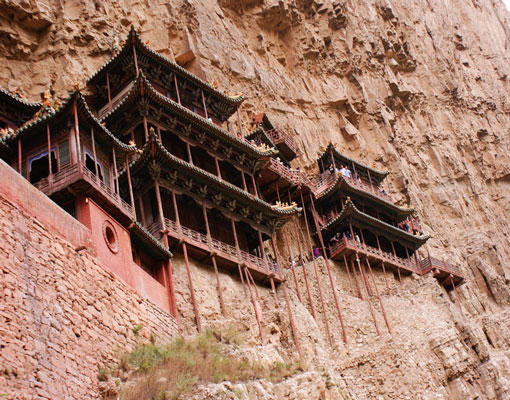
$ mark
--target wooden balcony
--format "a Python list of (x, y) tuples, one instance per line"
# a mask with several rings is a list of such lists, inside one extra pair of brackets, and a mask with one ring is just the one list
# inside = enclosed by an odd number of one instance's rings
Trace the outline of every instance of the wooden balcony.
[(449, 263), (443, 260), (438, 259), (434, 257), (430, 257), (423, 258), (420, 262), (422, 273), (423, 274), (433, 271), (434, 276), (439, 282), (443, 286), (448, 290), (452, 289), (464, 283), (464, 278), (458, 266)]
[(119, 219), (120, 223), (132, 221), (134, 217), (132, 206), (126, 203), (123, 199), (101, 180), (91, 171), (83, 166), (81, 172), (78, 164), (67, 164), (61, 166), (58, 172), (47, 177), (35, 183), (34, 186), (53, 199), (58, 203), (65, 203), (69, 198), (70, 192), (74, 192), (82, 196), (91, 198), (110, 214)]
[[(379, 186), (373, 185), (361, 179), (357, 179), (353, 177), (350, 178), (343, 176), (348, 185), (352, 187), (363, 191), (379, 198), (390, 203), (394, 203), (390, 195), (382, 191), (382, 190)], [(319, 179), (314, 185), (312, 190), (316, 197), (319, 197), (328, 189), (335, 183), (340, 173), (336, 172), (332, 174), (327, 173), (323, 174), (323, 178)]]
[(296, 157), (298, 153), (298, 149), (292, 137), (285, 133), (285, 132), (278, 129), (272, 129), (265, 131), (265, 133), (279, 150), (286, 159), (291, 160)]
[(404, 274), (409, 274), (413, 273), (422, 274), (421, 269), (416, 263), (415, 258), (402, 258), (390, 253), (378, 249), (356, 241), (356, 240), (343, 237), (336, 243), (329, 246), (330, 257), (334, 260), (343, 261), (344, 254), (348, 258), (357, 252), (358, 253), (368, 258), (372, 266), (384, 263), (387, 270), (396, 270), (397, 268), (401, 269)]
[[(276, 267), (267, 263), (261, 258), (241, 250), (237, 251), (236, 247), (213, 238), (209, 238), (204, 234), (196, 231), (184, 226), (180, 226), (174, 221), (165, 218), (166, 232), (169, 237), (170, 245), (174, 247), (183, 241), (190, 246), (188, 251), (193, 258), (200, 260), (204, 260), (215, 254), (217, 258), (218, 266), (237, 274), (237, 264), (248, 267), (254, 279), (263, 283), (269, 283), (269, 277), (273, 277), (274, 281), (278, 283), (283, 280)], [(158, 221), (151, 224), (147, 229), (155, 238), (161, 238), (164, 233), (161, 228), (161, 223)]]

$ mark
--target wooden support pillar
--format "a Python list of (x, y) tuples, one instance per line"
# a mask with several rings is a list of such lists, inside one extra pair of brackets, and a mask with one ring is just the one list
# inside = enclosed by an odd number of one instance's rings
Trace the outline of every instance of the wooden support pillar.
[[(301, 293), (300, 295), (299, 287), (295, 270), (296, 262), (295, 262), (291, 252), (290, 245), (287, 233), (285, 227), (281, 227), (284, 235), (284, 239), (287, 246), (287, 248), (291, 262), (289, 262), (289, 267), (292, 271), (293, 277), (295, 283), (296, 291), (299, 301), (302, 302)], [(299, 241), (299, 239), (296, 235), (296, 240)]]
[(139, 73), (139, 68), (138, 63), (136, 50), (134, 41), (133, 39), (132, 45), (134, 60), (136, 74), (138, 77)]
[(189, 141), (186, 141), (186, 145), (188, 157), (188, 160), (191, 165), (193, 165), (193, 161), (192, 156), (191, 149)]
[(284, 297), (286, 302), (289, 315), (289, 318), (292, 331), (295, 343), (300, 359), (302, 359), (302, 355), (298, 337), (295, 323), (294, 318), (291, 307), (287, 290), (286, 283), (287, 282), (282, 282), (282, 286), (284, 294)]
[(256, 197), (260, 197), (259, 196), (256, 183), (254, 176), (254, 174), (250, 174), (253, 186), (254, 192)]
[(135, 220), (137, 219), (136, 214), (136, 208), (135, 206), (133, 193), (132, 184), (130, 172), (129, 163), (128, 157), (126, 155), (126, 161), (125, 159), (128, 184), (129, 193), (130, 197), (130, 202), (132, 207), (133, 213)]
[(80, 132), (79, 131), (79, 124), (78, 119), (77, 106), (76, 104), (77, 100), (75, 99), (73, 103), (74, 125), (74, 133), (76, 146), (77, 158), (78, 168), (80, 173), (82, 173), (82, 159), (80, 142), (79, 137)]
[(50, 130), (49, 123), (46, 123), (47, 142), (48, 156), (49, 178), (50, 177), (53, 175), (52, 172), (51, 153), (51, 145)]
[(174, 82), (176, 93), (178, 104), (181, 105), (181, 101), (179, 91), (177, 77), (175, 73), (174, 74)]
[(355, 166), (354, 161), (352, 164), (354, 176), (355, 177), (357, 178), (358, 176)]
[(233, 216), (230, 216), (233, 235), (234, 237), (235, 245), (238, 255), (238, 260), (239, 260), (238, 264), (237, 264), (244, 292), (246, 293), (245, 283), (241, 269), (241, 264), (240, 264), (242, 261), (241, 252), (238, 239), (237, 232), (234, 219)]
[(215, 163), (217, 174), (217, 175), (221, 180), (222, 178), (221, 171), (218, 159), (215, 155), (214, 160), (215, 158)]
[[(279, 270), (281, 270), (282, 265), (283, 265), (280, 260), (279, 256), (275, 242), (274, 235), (272, 235), (271, 238), (271, 243), (273, 251), (275, 256), (277, 268)], [(274, 280), (271, 276), (270, 278), (271, 284), (274, 296), (274, 300), (278, 305), (278, 301), (276, 293), (276, 289), (274, 284)]]
[(330, 154), (332, 162), (332, 166), (333, 166), (335, 173), (336, 171), (336, 165), (333, 153), (332, 146), (330, 146)]
[(350, 271), (346, 258), (345, 253), (343, 254), (344, 264), (345, 266), (348, 274), (349, 286), (351, 292), (353, 292), (353, 284)]
[(269, 265), (264, 249), (263, 241), (262, 237), (262, 233), (260, 229), (261, 228), (257, 228), (258, 235), (261, 254), (262, 257), (267, 268), (270, 269), (269, 266)]
[(208, 114), (206, 105), (205, 98), (203, 91), (203, 89), (200, 89), (201, 93), (201, 98), (204, 111), (205, 115), (205, 118), (208, 119)]
[[(312, 195), (310, 192), (310, 200), (312, 207), (312, 214), (318, 235), (324, 257), (325, 262), (332, 291), (339, 319), (341, 326), (344, 343), (347, 343), (347, 337), (342, 315), (340, 308), (339, 303), (336, 292), (336, 288), (333, 279), (330, 268), (329, 261), (323, 239), (321, 230), (316, 217), (316, 212)], [(303, 210), (305, 206), (303, 203)]]
[(300, 190), (300, 194), (303, 212), (304, 212), (304, 217), (308, 240), (312, 259), (312, 263), (314, 268), (314, 273), (316, 278), (322, 310), (324, 315), (324, 320), (327, 334), (330, 346), (333, 347), (333, 343), (331, 335), (329, 329), (329, 325), (326, 312), (322, 290), (318, 273), (316, 265), (316, 261), (314, 256), (313, 247), (313, 243), (308, 224), (305, 205), (301, 189)]
[(213, 254), (211, 258), (216, 277), (217, 289), (219, 297), (221, 311), (223, 316), (226, 317), (227, 315), (225, 304), (223, 298), (223, 292), (220, 281), (217, 265), (215, 255)]
[(237, 111), (237, 115), (239, 131), (239, 135), (242, 139), (244, 136), (243, 136), (241, 120), (240, 115), (240, 111), (238, 107)]
[[(99, 180), (99, 175), (96, 150), (95, 141), (95, 139), (94, 130), (92, 126), (91, 131), (91, 137), (92, 143), (93, 153), (95, 168), (95, 174), (98, 180)], [(103, 174), (107, 172), (105, 171), (103, 171)]]
[(205, 204), (206, 203), (202, 203), (202, 207), (203, 215), (204, 220), (206, 229), (206, 235), (209, 243), (209, 247), (211, 247), (211, 237), (210, 228), (208, 220), (207, 211)]
[[(119, 194), (118, 174), (117, 165), (116, 154), (115, 149), (112, 145), (112, 155), (114, 167), (114, 171), (113, 188), (115, 193)], [(129, 163), (129, 159), (127, 157), (127, 163)]]
[(137, 197), (138, 202), (140, 210), (140, 215), (142, 224), (144, 227), (148, 224), (146, 224), (145, 211), (144, 211), (142, 195), (140, 193)]
[(312, 316), (314, 320), (316, 319), (315, 310), (312, 300), (311, 295), (311, 293), (309, 289), (309, 286), (305, 263), (305, 258), (302, 249), (299, 233), (299, 231), (295, 217), (294, 215), (292, 218), (296, 236), (296, 239), (298, 243), (299, 252), (302, 263), (303, 276), (307, 293), (308, 303), (309, 301)]
[(107, 88), (108, 104), (108, 108), (111, 112), (112, 106), (111, 91), (109, 79), (109, 72), (106, 72), (106, 80)]
[[(383, 272), (385, 280), (386, 289), (389, 291), (389, 286), (386, 273), (384, 261), (381, 261)], [(377, 234), (375, 234), (376, 239), (378, 247), (379, 252), (382, 257), (383, 253), (383, 252), (380, 245), (379, 239)]]
[(255, 294), (258, 301), (260, 298), (257, 286), (249, 269), (246, 265), (245, 267), (245, 271), (249, 279), (248, 279), (252, 284), (254, 288)]
[(246, 192), (248, 192), (248, 189), (246, 181), (245, 174), (243, 170), (240, 170), (242, 179), (243, 186), (243, 190)]
[(144, 131), (145, 139), (147, 142), (148, 138), (149, 131), (148, 126), (147, 117), (144, 114), (143, 119)]
[(374, 321), (374, 324), (376, 329), (377, 335), (380, 335), (380, 333), (376, 317), (370, 300), (370, 295), (368, 289), (366, 278), (359, 258), (358, 252), (356, 252), (356, 259), (358, 266), (359, 271), (361, 276), (363, 276), (367, 292), (367, 304), (368, 302), (370, 312)]
[(322, 168), (322, 172), (326, 172), (324, 171), (326, 170), (324, 164), (323, 159), (321, 156), (320, 161)]
[(154, 185), (156, 197), (157, 206), (158, 210), (158, 214), (161, 228), (165, 233), (166, 236), (166, 224), (163, 210), (161, 196), (160, 189), (158, 181), (154, 179)]
[(173, 189), (171, 192), (172, 199), (172, 203), (174, 210), (175, 214), (175, 218), (179, 234), (179, 239), (182, 240), (182, 229), (181, 227), (179, 214), (176, 197), (175, 192)]
[(372, 269), (367, 256), (366, 260), (365, 258), (371, 277), (372, 277), (373, 284), (375, 288), (376, 295), (378, 298), (386, 325), (389, 333), (390, 335), (392, 334), (391, 327), (388, 320), (382, 300), (382, 299), (378, 290), (378, 289)]
[(21, 176), (22, 174), (22, 151), (21, 142), (20, 138), (17, 139), (18, 157), (18, 171)]
[(196, 321), (198, 331), (200, 332), (202, 331), (199, 313), (198, 307), (195, 296), (194, 290), (191, 273), (188, 256), (187, 250), (187, 246), (185, 242), (182, 243), (182, 248), (184, 256), (187, 272), (187, 274), (189, 286), (192, 302), (194, 310)]
[(261, 312), (260, 306), (258, 302), (255, 298), (253, 294), (249, 277), (247, 271), (247, 270), (246, 266), (244, 271), (246, 275), (246, 279), (248, 287), (254, 310), (254, 312), (259, 329), (259, 334), (262, 342), (264, 341), (263, 336), (262, 325), (260, 315), (260, 310)]
[(159, 125), (156, 125), (156, 130), (159, 141), (162, 142), (161, 129)]
[[(178, 313), (175, 294), (175, 290), (173, 282), (173, 274), (171, 260), (169, 259), (166, 263), (165, 261), (168, 283), (169, 281), (170, 301), (171, 313), (176, 319), (179, 331), (180, 333), (180, 326)], [(168, 244), (167, 247), (168, 249)]]
[[(350, 262), (351, 260), (351, 266), (353, 273), (354, 278), (358, 292), (359, 297), (362, 301), (364, 300), (364, 296), (360, 286), (356, 275), (356, 271), (354, 263), (354, 257), (351, 257)], [(361, 277), (360, 278), (361, 280)]]

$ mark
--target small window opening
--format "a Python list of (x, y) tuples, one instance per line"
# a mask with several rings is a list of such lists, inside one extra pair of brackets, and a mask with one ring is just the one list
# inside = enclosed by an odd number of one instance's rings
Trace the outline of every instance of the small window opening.
[[(85, 154), (85, 164), (86, 168), (95, 174), (96, 172), (95, 167), (95, 163), (93, 157), (87, 151)], [(98, 176), (101, 181), (104, 181), (103, 173), (103, 169), (101, 163), (97, 160)]]
[[(29, 160), (30, 182), (35, 183), (48, 176), (49, 174), (48, 153), (47, 151), (33, 157)], [(52, 173), (57, 173), (58, 169), (56, 154), (55, 150), (52, 148), (51, 155), (51, 165)]]

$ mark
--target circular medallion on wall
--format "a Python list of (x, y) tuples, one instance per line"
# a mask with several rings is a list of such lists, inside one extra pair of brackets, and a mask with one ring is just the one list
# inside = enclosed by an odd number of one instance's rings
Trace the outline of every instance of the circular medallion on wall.
[(111, 222), (107, 220), (106, 219), (103, 223), (103, 236), (105, 241), (107, 245), (110, 250), (111, 251), (116, 254), (119, 250), (119, 242), (118, 235), (115, 229), (115, 228)]

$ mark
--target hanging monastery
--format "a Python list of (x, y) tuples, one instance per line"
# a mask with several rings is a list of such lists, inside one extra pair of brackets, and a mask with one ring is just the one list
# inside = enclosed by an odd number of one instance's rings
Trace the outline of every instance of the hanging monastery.
[[(100, 261), (120, 280), (178, 320), (179, 313), (172, 270), (173, 253), (183, 254), (187, 273), (187, 290), (193, 306), (196, 328), (201, 331), (202, 325), (189, 260), (205, 263), (214, 271), (221, 310), (226, 315), (227, 311), (222, 295), (222, 275), (228, 274), (242, 282), (260, 327), (261, 322), (255, 299), (258, 285), (270, 287), (275, 297), (280, 286), (285, 298), (297, 350), (299, 346), (287, 291), (293, 289), (315, 319), (316, 315), (308, 284), (312, 277), (303, 266), (318, 257), (324, 258), (331, 287), (318, 289), (332, 291), (345, 342), (349, 336), (342, 319), (342, 309), (331, 274), (331, 268), (345, 268), (354, 292), (362, 299), (374, 297), (380, 302), (387, 328), (391, 332), (382, 301), (373, 279), (373, 268), (396, 276), (433, 274), (446, 290), (454, 290), (465, 280), (457, 266), (433, 257), (423, 248), (429, 236), (423, 232), (413, 209), (396, 206), (381, 184), (389, 172), (378, 171), (350, 158), (331, 143), (317, 159), (319, 176), (311, 178), (291, 165), (300, 152), (292, 137), (277, 128), (264, 113), (252, 116), (252, 132), (242, 132), (239, 110), (244, 97), (226, 95), (171, 60), (150, 50), (133, 28), (122, 47), (86, 82), (92, 95), (86, 97), (77, 89), (61, 104), (46, 94), (42, 104), (29, 102), (0, 89), (0, 157), (27, 180), (90, 230)], [(288, 247), (289, 259), (283, 259), (275, 243), (275, 233), (286, 224), (282, 246)], [(303, 271), (305, 286), (300, 286), (295, 270)], [(327, 336), (333, 341), (326, 321)], [(292, 253), (291, 242), (298, 252)]]

